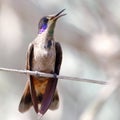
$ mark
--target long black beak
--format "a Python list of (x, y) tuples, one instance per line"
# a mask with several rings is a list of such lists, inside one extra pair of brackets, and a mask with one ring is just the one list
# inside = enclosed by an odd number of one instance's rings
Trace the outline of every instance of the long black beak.
[[(64, 8), (63, 10), (62, 10), (51, 18), (51, 19), (56, 20), (61, 17), (66, 15), (66, 13), (63, 13), (65, 10)], [(63, 14), (61, 14), (62, 12)]]

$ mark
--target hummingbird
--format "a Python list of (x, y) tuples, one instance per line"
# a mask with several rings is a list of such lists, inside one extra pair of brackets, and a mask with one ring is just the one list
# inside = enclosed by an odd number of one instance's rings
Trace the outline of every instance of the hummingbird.
[(55, 41), (54, 36), (54, 31), (57, 19), (67, 14), (63, 13), (64, 9), (58, 13), (54, 15), (52, 15), (44, 16), (44, 17), (40, 19), (38, 26), (38, 34), (36, 38), (29, 44), (27, 52), (27, 56), (26, 69), (32, 71), (37, 71), (46, 73), (50, 73), (54, 75), (54, 77), (52, 78), (38, 77), (30, 75), (28, 75), (28, 80), (27, 80), (25, 88), (19, 106), (19, 111), (22, 113), (27, 111), (32, 106), (33, 106), (36, 113), (42, 115), (44, 115), (47, 111), (48, 109), (53, 110), (57, 109), (59, 104), (59, 98), (58, 93), (56, 89), (58, 78), (55, 76), (59, 74), (62, 61), (62, 49), (60, 43)]

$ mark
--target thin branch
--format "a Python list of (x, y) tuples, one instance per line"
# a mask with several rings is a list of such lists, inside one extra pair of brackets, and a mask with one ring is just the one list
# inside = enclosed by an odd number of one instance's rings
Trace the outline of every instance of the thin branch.
[(105, 81), (96, 80), (83, 78), (73, 77), (65, 76), (61, 75), (57, 75), (55, 76), (52, 74), (35, 71), (23, 70), (12, 69), (4, 68), (0, 68), (0, 71), (14, 72), (23, 74), (27, 74), (40, 77), (47, 77), (52, 78), (57, 77), (59, 79), (71, 80), (75, 81), (86, 82), (91, 83), (104, 85), (108, 83)]

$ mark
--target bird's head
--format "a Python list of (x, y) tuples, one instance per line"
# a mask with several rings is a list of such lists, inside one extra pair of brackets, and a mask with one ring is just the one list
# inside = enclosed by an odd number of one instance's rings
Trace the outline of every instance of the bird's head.
[[(65, 15), (67, 15), (62, 12), (66, 9), (64, 9), (62, 10), (58, 13), (54, 15), (49, 15), (42, 18), (41, 19), (38, 25), (38, 34), (41, 34), (45, 32), (46, 31), (50, 33), (51, 34), (53, 34), (56, 21), (57, 21), (57, 19)], [(63, 13), (63, 14), (62, 15), (62, 13)]]

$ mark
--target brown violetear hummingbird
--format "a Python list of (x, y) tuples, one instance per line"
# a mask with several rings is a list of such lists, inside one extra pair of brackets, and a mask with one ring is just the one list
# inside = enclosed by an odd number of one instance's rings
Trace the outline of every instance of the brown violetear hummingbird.
[[(43, 72), (47, 73), (51, 73), (55, 75), (59, 75), (60, 68), (62, 60), (62, 50), (60, 44), (54, 40), (54, 32), (56, 21), (59, 20), (57, 19), (67, 14), (62, 14), (65, 9), (64, 9), (55, 15), (51, 15), (43, 17), (40, 21), (38, 25), (38, 34), (37, 36), (29, 45), (27, 53), (27, 59), (26, 68), (27, 70)], [(33, 106), (37, 114), (44, 115), (48, 109), (49, 109), (53, 110), (58, 108), (59, 98), (58, 93), (56, 89), (57, 81), (59, 80), (55, 77), (53, 78), (49, 78), (39, 77), (29, 75), (29, 78), (26, 84), (24, 92), (19, 105), (19, 111), (23, 113), (23, 112), (27, 111), (33, 104)]]

